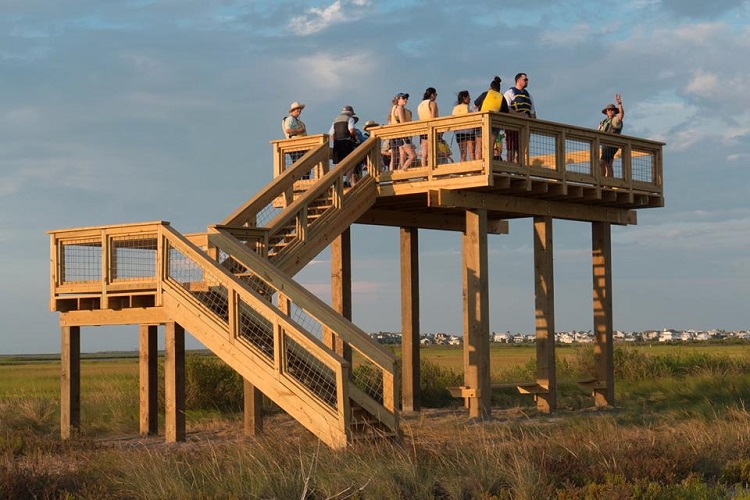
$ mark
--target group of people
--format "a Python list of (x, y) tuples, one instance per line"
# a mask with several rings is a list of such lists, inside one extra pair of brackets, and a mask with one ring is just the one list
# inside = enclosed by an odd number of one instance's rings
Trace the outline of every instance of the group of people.
[[(474, 112), (492, 111), (520, 115), (532, 119), (537, 117), (533, 99), (528, 90), (529, 80), (527, 73), (515, 74), (514, 85), (501, 93), (501, 78), (495, 75), (488, 88), (472, 102), (469, 90), (459, 91), (451, 115), (458, 116)], [(339, 163), (370, 135), (367, 129), (381, 125), (371, 120), (366, 121), (363, 131), (356, 127), (358, 118), (351, 105), (346, 105), (334, 119), (329, 131), (331, 137), (334, 163)], [(394, 170), (402, 170), (411, 167), (418, 155), (410, 136), (383, 141), (382, 154), (386, 166)], [(459, 161), (469, 161), (482, 159), (481, 128), (455, 130), (455, 138), (459, 148)], [(598, 131), (616, 134), (622, 133), (624, 112), (620, 94), (615, 94), (615, 104), (609, 104), (601, 111), (607, 117), (599, 123)], [(411, 122), (414, 114), (407, 108), (409, 93), (399, 92), (393, 97), (387, 120), (388, 125)], [(305, 105), (295, 101), (290, 106), (289, 113), (281, 124), (287, 138), (306, 134), (305, 124), (298, 118)], [(430, 120), (440, 116), (436, 100), (438, 93), (434, 87), (428, 87), (424, 92), (422, 100), (417, 107), (418, 120)], [(613, 160), (619, 148), (605, 145), (601, 149), (599, 167), (603, 176), (613, 177)], [(507, 152), (507, 161), (519, 163), (519, 132), (515, 130), (505, 130), (504, 135)], [(494, 156), (502, 160), (502, 130), (492, 127), (490, 141), (494, 148)], [(428, 135), (420, 135), (421, 165), (426, 166), (431, 153)], [(354, 172), (352, 182), (362, 175), (361, 166)]]

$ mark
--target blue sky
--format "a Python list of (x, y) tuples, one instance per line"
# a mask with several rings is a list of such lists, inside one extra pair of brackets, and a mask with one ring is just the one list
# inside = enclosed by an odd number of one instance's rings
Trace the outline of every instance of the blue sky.
[[(666, 208), (639, 211), (639, 225), (613, 228), (615, 328), (632, 331), (656, 327), (750, 329), (750, 57), (750, 2), (727, 0), (704, 2), (679, 0), (490, 2), (341, 0), (337, 1), (230, 0), (96, 1), (0, 0), (0, 246), (3, 258), (0, 262), (0, 353), (59, 352), (58, 315), (48, 312), (48, 229), (168, 219), (181, 232), (195, 232), (220, 221), (272, 179), (270, 140), (280, 137), (279, 122), (293, 100), (307, 104), (302, 116), (310, 132), (325, 132), (342, 105), (351, 104), (362, 119), (384, 120), (392, 94), (402, 91), (419, 97), (427, 86), (437, 87), (441, 114), (449, 113), (458, 90), (481, 93), (497, 73), (506, 89), (515, 72), (526, 71), (540, 118), (595, 128), (603, 106), (621, 92), (626, 110), (625, 133), (667, 142), (664, 155)], [(367, 330), (399, 330), (398, 230), (357, 225), (353, 230), (354, 321)], [(510, 234), (490, 237), (491, 329), (533, 332), (532, 228), (529, 220), (511, 221)], [(423, 231), (421, 237), (422, 330), (461, 333), (460, 235)], [(591, 329), (590, 228), (586, 223), (555, 221), (556, 329)], [(84, 329), (83, 350), (134, 349), (138, 328)], [(298, 280), (326, 298), (330, 271), (326, 252), (298, 276)]]

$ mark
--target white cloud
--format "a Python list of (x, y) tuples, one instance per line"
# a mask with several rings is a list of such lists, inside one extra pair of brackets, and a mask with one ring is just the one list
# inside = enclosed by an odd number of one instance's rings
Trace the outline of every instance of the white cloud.
[(368, 76), (374, 72), (378, 61), (371, 53), (362, 52), (346, 55), (330, 52), (320, 52), (315, 54), (297, 59), (293, 64), (299, 74), (306, 75), (305, 80), (309, 90), (323, 90), (330, 94), (337, 94), (342, 90), (348, 89), (352, 86), (352, 82), (359, 82), (366, 81)]
[(289, 24), (289, 29), (294, 33), (301, 36), (306, 36), (318, 33), (336, 24), (355, 21), (361, 19), (365, 14), (370, 4), (370, 0), (337, 0), (326, 7), (318, 8), (313, 7), (308, 9), (303, 15), (292, 18)]

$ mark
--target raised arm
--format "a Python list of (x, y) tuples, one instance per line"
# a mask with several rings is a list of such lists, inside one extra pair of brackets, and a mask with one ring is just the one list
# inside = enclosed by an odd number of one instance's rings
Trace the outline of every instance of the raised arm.
[(621, 121), (624, 117), (624, 110), (622, 102), (622, 99), (620, 94), (615, 94), (615, 100), (616, 104), (618, 107), (618, 114), (617, 116)]

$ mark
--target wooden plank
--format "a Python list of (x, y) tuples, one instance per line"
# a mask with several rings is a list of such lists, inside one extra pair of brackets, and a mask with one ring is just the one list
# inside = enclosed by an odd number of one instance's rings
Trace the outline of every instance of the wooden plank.
[(80, 326), (62, 326), (61, 331), (61, 390), (60, 413), (61, 437), (64, 440), (70, 439), (80, 428)]
[(263, 428), (263, 393), (249, 381), (243, 377), (244, 410), (243, 417), (243, 428), (245, 436), (252, 436), (261, 435)]
[(536, 365), (536, 384), (548, 388), (547, 392), (537, 398), (537, 408), (542, 413), (549, 413), (556, 408), (556, 385), (555, 345), (554, 273), (553, 258), (553, 221), (551, 217), (535, 216), (533, 224), (534, 228), (534, 257), (535, 291)]
[[(331, 245), (331, 307), (351, 322), (352, 316), (351, 239), (351, 232), (347, 228)], [(336, 335), (328, 328), (323, 328), (324, 344), (351, 363), (352, 359), (352, 350), (348, 343)]]
[(487, 218), (487, 210), (466, 210), (466, 232), (462, 238), (463, 272), (464, 348), (464, 386), (478, 389), (478, 396), (467, 398), (470, 418), (484, 418), (490, 415), (491, 407), (489, 337), (488, 257), (486, 226)]
[(140, 404), (139, 419), (141, 435), (156, 435), (158, 431), (158, 348), (157, 337), (158, 329), (157, 325), (144, 325), (139, 325), (139, 396)]
[(165, 360), (164, 364), (165, 380), (165, 436), (166, 442), (173, 442), (184, 441), (186, 436), (185, 413), (185, 332), (183, 327), (175, 322), (170, 322), (165, 325)]
[(496, 212), (529, 216), (550, 216), (555, 218), (584, 221), (598, 221), (621, 225), (636, 224), (637, 220), (635, 211), (624, 209), (577, 204), (547, 200), (542, 200), (494, 194), (463, 191), (439, 190), (429, 198), (430, 206), (453, 208), (478, 209), (483, 208)]
[(72, 311), (60, 313), (59, 318), (60, 326), (70, 326), (74, 325), (87, 326), (121, 325), (138, 324), (163, 324), (171, 320), (167, 311), (162, 307), (154, 307), (152, 308), (135, 308), (116, 310), (90, 310)]
[(478, 389), (465, 386), (451, 386), (446, 388), (450, 393), (452, 397), (459, 398), (477, 398), (480, 394), (480, 390)]
[(419, 384), (420, 374), (420, 321), (419, 310), (420, 306), (419, 283), (419, 264), (418, 229), (401, 227), (400, 232), (401, 291), (402, 354), (402, 407), (404, 411), (416, 411), (420, 409), (420, 388)]
[[(378, 209), (370, 209), (357, 220), (356, 224), (362, 224), (421, 229), (429, 229), (465, 232), (465, 217), (462, 215), (439, 213), (430, 213), (400, 210)], [(488, 234), (508, 234), (509, 230), (508, 221), (499, 219), (488, 219)]]
[(607, 386), (603, 389), (595, 389), (594, 394), (596, 407), (614, 406), (613, 327), (612, 302), (611, 227), (608, 223), (600, 222), (594, 222), (592, 226), (593, 312), (595, 341), (594, 352), (596, 378)]

